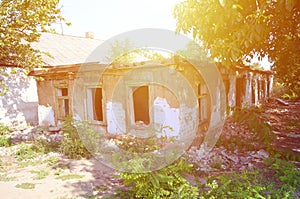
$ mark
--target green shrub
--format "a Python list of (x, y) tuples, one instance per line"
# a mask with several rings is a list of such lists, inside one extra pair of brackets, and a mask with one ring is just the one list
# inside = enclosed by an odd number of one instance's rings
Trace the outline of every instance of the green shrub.
[(50, 140), (50, 141), (43, 139), (38, 139), (33, 141), (33, 147), (32, 147), (35, 151), (44, 153), (55, 152), (59, 151), (59, 148), (61, 143), (59, 142), (54, 141)]
[(300, 187), (300, 170), (293, 164), (281, 159), (275, 158), (270, 158), (266, 160), (266, 164), (269, 165), (269, 168), (275, 171), (275, 177), (277, 177), (280, 182), (284, 183), (293, 187)]
[(201, 199), (211, 199), (222, 198), (226, 199), (237, 198), (260, 198), (264, 199), (275, 198), (283, 198), (290, 199), (297, 198), (295, 193), (299, 192), (300, 182), (300, 171), (292, 164), (286, 161), (274, 158), (265, 159), (267, 168), (261, 170), (251, 171), (245, 170), (241, 172), (233, 172), (226, 174), (218, 175), (220, 176), (209, 177), (207, 184), (203, 185), (200, 190)]
[(0, 135), (5, 135), (9, 133), (10, 131), (10, 130), (9, 126), (6, 125), (2, 123), (0, 123)]
[(229, 174), (225, 174), (215, 177), (210, 178), (205, 186), (203, 186), (200, 193), (202, 197), (199, 198), (207, 198), (211, 199), (220, 198), (228, 199), (233, 198), (264, 198), (261, 192), (267, 188), (260, 185), (257, 179), (259, 175), (257, 171), (255, 172), (244, 171), (240, 173), (233, 172)]
[[(273, 133), (271, 128), (268, 124), (264, 123), (263, 119), (261, 115), (261, 109), (257, 108), (248, 108), (243, 109), (236, 109), (232, 116), (232, 120), (238, 123), (243, 129), (250, 130), (247, 134), (236, 132), (236, 134), (232, 135), (228, 138), (225, 136), (221, 136), (217, 143), (217, 146), (223, 146), (227, 149), (232, 151), (236, 148), (241, 151), (246, 151), (257, 150), (258, 148), (257, 144), (259, 144), (259, 149), (264, 149), (270, 152), (274, 152), (271, 144), (276, 137)], [(248, 140), (250, 136), (251, 141)]]
[(20, 161), (27, 159), (31, 159), (36, 157), (38, 156), (38, 152), (37, 152), (33, 149), (34, 147), (27, 145), (23, 143), (22, 144), (21, 142), (20, 147), (15, 153), (15, 157)]
[(131, 187), (129, 192), (125, 194), (123, 193), (119, 193), (120, 197), (139, 198), (154, 198), (158, 199), (163, 198), (197, 198), (198, 194), (198, 188), (190, 184), (182, 175), (183, 174), (191, 171), (192, 165), (187, 163), (182, 160), (180, 160), (175, 163), (162, 169), (151, 172), (145, 173), (135, 173), (121, 172), (117, 177), (123, 180), (124, 184)]
[(58, 162), (59, 162), (60, 158), (59, 160), (59, 157), (53, 156), (51, 158), (50, 156), (47, 160), (47, 162), (48, 166), (52, 166)]
[(11, 146), (11, 138), (6, 136), (10, 131), (10, 128), (6, 125), (2, 123), (0, 123), (0, 147), (6, 147)]
[[(100, 134), (94, 131), (93, 129), (87, 121), (81, 121), (75, 120), (70, 116), (68, 116), (65, 121), (62, 127), (62, 129), (64, 133), (64, 138), (61, 144), (60, 149), (62, 153), (66, 155), (70, 158), (76, 159), (87, 158), (91, 158), (93, 153), (97, 152), (96, 151), (95, 146), (99, 145)], [(81, 138), (78, 133), (78, 132), (80, 132)]]
[(160, 149), (161, 147), (156, 144), (158, 139), (150, 138), (138, 138), (133, 136), (127, 135), (121, 135), (123, 136), (118, 136), (115, 141), (119, 148), (125, 151), (141, 153), (148, 152), (152, 152), (152, 151)]
[(255, 136), (257, 141), (261, 143), (265, 143), (266, 147), (267, 145), (268, 147), (275, 138), (275, 136), (272, 132), (270, 125), (269, 125), (263, 121), (261, 114), (262, 113), (261, 109), (257, 108), (246, 108), (244, 109), (236, 110), (233, 115), (234, 120), (240, 123), (244, 122), (243, 123), (250, 128), (250, 129)]
[(11, 137), (7, 137), (6, 135), (0, 135), (0, 147), (6, 147), (11, 146)]

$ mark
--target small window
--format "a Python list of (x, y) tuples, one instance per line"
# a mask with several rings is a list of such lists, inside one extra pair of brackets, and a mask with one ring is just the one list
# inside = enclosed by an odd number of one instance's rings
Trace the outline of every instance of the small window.
[(133, 100), (134, 118), (134, 122), (137, 123), (143, 122), (143, 123), (147, 125), (150, 123), (149, 110), (149, 87), (147, 86), (141, 86), (139, 87), (132, 87), (133, 94), (132, 98)]
[(61, 88), (57, 89), (58, 96), (61, 97), (59, 96), (64, 96), (68, 97), (68, 88)]
[(88, 99), (87, 106), (87, 114), (90, 120), (91, 119), (97, 121), (102, 121), (103, 123), (103, 93), (102, 88), (89, 88), (87, 91), (87, 101)]
[(201, 122), (207, 120), (207, 112), (208, 108), (206, 107), (208, 106), (207, 99), (207, 94), (206, 85), (204, 84), (198, 84), (198, 100), (199, 110), (198, 108), (199, 112), (199, 121)]
[(69, 101), (68, 92), (68, 88), (57, 88), (57, 108), (58, 118), (60, 119), (65, 118), (68, 114), (69, 116)]

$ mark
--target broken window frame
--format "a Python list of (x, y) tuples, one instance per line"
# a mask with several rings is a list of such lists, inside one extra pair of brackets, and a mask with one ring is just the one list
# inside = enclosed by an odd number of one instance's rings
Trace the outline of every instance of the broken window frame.
[(149, 123), (147, 124), (144, 123), (144, 126), (147, 127), (151, 124), (152, 120), (150, 109), (151, 99), (151, 88), (149, 84), (150, 83), (146, 83), (136, 82), (134, 83), (127, 83), (126, 88), (127, 86), (127, 97), (128, 101), (127, 104), (129, 105), (129, 109), (127, 112), (127, 119), (128, 117), (127, 123), (132, 127), (136, 127), (137, 125), (137, 124), (135, 120), (135, 116), (134, 101), (133, 97), (134, 89), (139, 87), (146, 86), (148, 87), (148, 107)]
[[(102, 85), (86, 85), (85, 88), (86, 103), (85, 104), (85, 116), (87, 120), (91, 121), (96, 124), (102, 125), (106, 125), (105, 109), (104, 94), (104, 90)], [(92, 89), (101, 89), (102, 97), (101, 101), (102, 113), (102, 120), (97, 120), (97, 117), (95, 120), (94, 104), (94, 100), (92, 92)]]
[[(68, 86), (64, 85), (65, 86), (55, 86), (56, 105), (56, 115), (57, 119), (62, 120), (64, 120), (70, 113), (70, 108), (69, 91)], [(61, 89), (67, 89), (67, 94), (65, 95), (63, 94), (63, 90)], [(63, 103), (63, 108), (60, 108), (60, 104), (61, 100)], [(63, 109), (63, 113), (62, 111)]]

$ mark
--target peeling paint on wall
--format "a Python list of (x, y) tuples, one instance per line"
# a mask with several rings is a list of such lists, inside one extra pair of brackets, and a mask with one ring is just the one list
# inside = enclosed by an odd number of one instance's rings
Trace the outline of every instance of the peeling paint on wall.
[(39, 105), (38, 108), (38, 112), (39, 124), (40, 126), (44, 126), (47, 127), (53, 125), (51, 126), (55, 126), (54, 112), (52, 108), (53, 107), (48, 107), (41, 105)]
[(126, 126), (125, 122), (126, 120), (125, 115), (125, 111), (123, 107), (122, 103), (112, 102), (107, 102), (106, 106), (107, 120), (107, 129), (108, 133), (115, 134), (125, 134), (126, 130)]
[(156, 97), (154, 101), (153, 112), (153, 118), (154, 128), (157, 132), (157, 137), (165, 136), (167, 137), (178, 136), (180, 131), (179, 108), (171, 108), (166, 99), (164, 98)]

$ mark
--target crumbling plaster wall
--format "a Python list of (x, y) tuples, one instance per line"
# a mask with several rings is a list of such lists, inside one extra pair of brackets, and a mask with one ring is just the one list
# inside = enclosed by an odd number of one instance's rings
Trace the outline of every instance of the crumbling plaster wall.
[[(43, 80), (41, 80), (37, 81), (38, 94), (39, 104), (38, 111), (38, 115), (39, 125), (42, 126), (53, 126), (57, 125), (60, 119), (63, 119), (58, 117), (57, 90), (55, 89), (62, 88), (68, 88), (69, 106), (72, 107), (73, 84), (73, 80), (67, 79), (69, 78), (66, 76), (61, 77), (54, 77), (50, 78), (48, 77)], [(72, 109), (70, 109), (70, 114), (72, 114)]]
[[(150, 120), (156, 132), (161, 131), (157, 134), (166, 135), (179, 135), (183, 127), (181, 121), (180, 114), (190, 114), (192, 119), (194, 117), (196, 122), (197, 108), (196, 100), (192, 103), (188, 103), (181, 105), (187, 107), (180, 107), (178, 98), (185, 98), (188, 102), (188, 97), (192, 98), (192, 96), (186, 96), (183, 86), (179, 81), (175, 82), (173, 78), (178, 79), (183, 78), (181, 74), (165, 68), (155, 67), (154, 68), (116, 69), (108, 70), (103, 79), (103, 87), (105, 88), (107, 104), (107, 118), (108, 132), (119, 134), (130, 131), (136, 131), (130, 133), (139, 133), (137, 129), (135, 129), (132, 119), (132, 114), (131, 96), (134, 88), (145, 85), (149, 87), (149, 96)], [(186, 130), (190, 127), (185, 126)], [(197, 86), (191, 86), (194, 88)], [(196, 94), (194, 98), (196, 99)]]
[[(74, 86), (74, 94), (72, 97), (72, 108), (76, 117), (85, 120), (89, 119), (86, 112), (87, 99), (86, 95), (88, 86), (99, 86), (103, 88), (103, 105), (104, 121), (98, 125), (106, 127), (109, 133), (118, 134), (128, 133), (129, 130), (135, 129), (137, 134), (141, 128), (135, 128), (132, 119), (132, 108), (130, 96), (131, 88), (145, 85), (149, 85), (149, 97), (150, 119), (156, 132), (160, 131), (161, 135), (172, 135), (191, 130), (190, 128), (195, 128), (196, 124), (190, 125), (191, 121), (197, 121), (197, 85), (203, 82), (197, 72), (193, 71), (189, 68), (179, 72), (170, 69), (155, 67), (153, 69), (145, 68), (138, 69), (138, 67), (132, 68), (109, 68), (100, 71), (95, 70), (91, 71), (91, 68), (87, 67), (86, 70), (81, 70), (76, 78), (76, 82)], [(193, 93), (194, 97), (186, 93), (186, 89), (180, 81), (181, 77), (189, 86)], [(178, 95), (186, 103), (179, 105)], [(190, 120), (186, 121), (188, 116)], [(145, 131), (140, 132), (145, 133)]]

